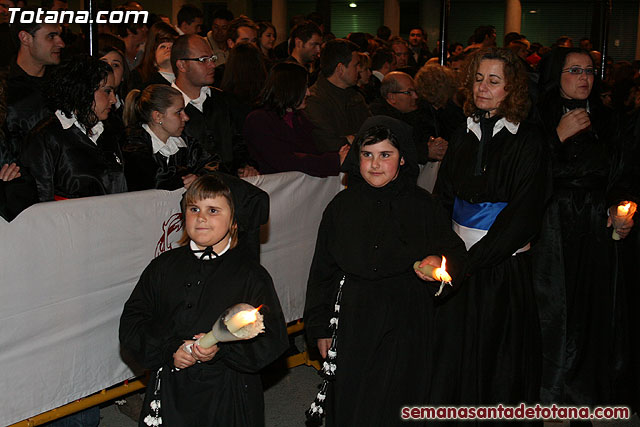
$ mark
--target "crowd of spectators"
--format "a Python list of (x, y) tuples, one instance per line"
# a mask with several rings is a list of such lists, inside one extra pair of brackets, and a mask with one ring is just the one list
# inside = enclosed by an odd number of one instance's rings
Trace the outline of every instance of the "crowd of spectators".
[[(453, 188), (460, 176), (455, 173), (469, 158), (448, 151), (470, 148), (460, 132), (480, 132), (485, 120), (482, 103), (475, 99), (478, 85), (495, 84), (489, 61), (501, 61), (524, 76), (517, 105), (491, 123), (507, 130), (525, 146), (534, 121), (547, 132), (551, 157), (570, 163), (569, 154), (583, 155), (579, 148), (566, 144), (570, 152), (554, 151), (555, 146), (584, 133), (589, 142), (611, 140), (612, 146), (622, 141), (618, 155), (589, 156), (588, 162), (602, 162), (597, 172), (606, 175), (612, 168), (629, 178), (630, 194), (638, 195), (640, 120), (640, 62), (617, 61), (601, 55), (586, 37), (577, 43), (563, 35), (551, 46), (542, 46), (515, 32), (505, 35), (502, 49), (497, 49), (496, 29), (491, 25), (477, 27), (466, 43), (449, 42), (444, 66), (439, 63), (437, 42), (430, 46), (423, 28), (410, 28), (407, 41), (383, 26), (374, 35), (355, 31), (341, 39), (328, 32), (319, 13), (292, 17), (286, 41), (276, 45), (276, 29), (270, 22), (255, 22), (247, 16), (234, 17), (226, 8), (214, 12), (211, 28), (203, 28), (203, 12), (190, 4), (180, 9), (175, 25), (166, 17), (154, 14), (147, 24), (101, 25), (98, 54), (91, 57), (82, 52), (83, 34), (73, 34), (68, 27), (50, 23), (7, 24), (4, 3), (0, 4), (0, 49), (15, 55), (0, 65), (6, 69), (0, 84), (0, 213), (9, 220), (33, 203), (154, 188), (173, 189), (189, 186), (197, 176), (216, 171), (243, 177), (297, 170), (320, 178), (338, 174), (359, 129), (371, 115), (385, 115), (409, 124), (420, 167), (437, 166), (427, 188), (433, 190), (441, 161)], [(479, 153), (473, 180), (484, 173), (483, 153)], [(497, 154), (484, 136), (476, 141), (489, 152), (485, 157)], [(142, 8), (134, 0), (118, 7), (122, 9)], [(603, 62), (607, 64), (604, 80), (596, 78)], [(514, 89), (503, 82), (503, 88), (513, 99)], [(581, 169), (562, 163), (567, 170)], [(67, 5), (58, 0), (51, 7)]]

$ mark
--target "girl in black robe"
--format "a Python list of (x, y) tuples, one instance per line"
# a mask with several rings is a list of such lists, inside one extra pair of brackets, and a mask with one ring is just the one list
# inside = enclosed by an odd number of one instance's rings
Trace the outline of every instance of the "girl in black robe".
[[(263, 391), (258, 371), (276, 359), (288, 346), (286, 328), (280, 304), (268, 272), (256, 262), (243, 244), (237, 246), (237, 220), (234, 214), (234, 204), (228, 187), (217, 176), (207, 175), (193, 182), (182, 201), (185, 214), (183, 246), (160, 255), (146, 268), (125, 306), (120, 322), (120, 340), (123, 347), (133, 352), (145, 368), (153, 370), (140, 419), (140, 426), (155, 425), (153, 421), (161, 417), (162, 425), (174, 427), (213, 426), (264, 426)], [(238, 303), (246, 303), (256, 307), (263, 305), (265, 332), (250, 340), (219, 343), (205, 350), (193, 341), (206, 333), (226, 309)], [(190, 353), (185, 347), (191, 344), (193, 348)]]
[(475, 53), (470, 61), (464, 83), (467, 126), (453, 135), (438, 175), (435, 190), (454, 222), (455, 230), (465, 242), (469, 257), (467, 276), (458, 293), (439, 307), (437, 345), (440, 351), (431, 399), (433, 404), (460, 404), (471, 405), (532, 403), (537, 401), (540, 375), (540, 335), (532, 279), (530, 245), (538, 232), (547, 191), (548, 169), (544, 158), (542, 133), (536, 127), (522, 121), (528, 114), (527, 76), (516, 56), (509, 50), (492, 48)]
[[(542, 401), (578, 405), (596, 405), (627, 403), (628, 356), (626, 295), (622, 277), (622, 245), (613, 241), (610, 216), (620, 202), (631, 198), (626, 177), (625, 157), (616, 117), (600, 103), (596, 91), (592, 91), (595, 81), (594, 65), (588, 52), (577, 49), (559, 49), (552, 55), (552, 83), (541, 99), (540, 116), (547, 132), (547, 146), (552, 155), (553, 195), (545, 214), (539, 248), (536, 258), (536, 281), (540, 302), (545, 361), (542, 394)], [(618, 232), (623, 238), (627, 235), (632, 222)]]
[(190, 184), (196, 177), (216, 168), (217, 164), (198, 142), (192, 139), (187, 142), (180, 136), (188, 119), (184, 111), (184, 99), (179, 91), (167, 85), (150, 85), (142, 91), (135, 89), (128, 94), (125, 106), (125, 116), (127, 139), (122, 149), (125, 161), (125, 173), (129, 190), (133, 191), (157, 188), (158, 189), (174, 190)]
[(39, 201), (93, 196), (125, 192), (127, 188), (123, 170), (122, 156), (119, 145), (123, 135), (105, 122), (115, 102), (113, 69), (106, 63), (86, 55), (79, 55), (56, 68), (53, 73), (50, 101), (53, 115), (42, 120), (30, 133), (22, 149), (21, 163), (31, 174), (35, 180)]
[[(416, 260), (439, 266), (441, 254), (447, 257), (447, 269), (456, 280), (463, 267), (465, 251), (462, 242), (451, 229), (451, 225), (439, 203), (425, 190), (416, 185), (418, 165), (410, 128), (402, 122), (385, 116), (375, 116), (365, 121), (343, 165), (343, 170), (349, 173), (349, 186), (334, 198), (326, 208), (320, 226), (308, 283), (304, 319), (308, 338), (317, 343), (321, 354), (331, 358), (337, 352), (335, 379), (328, 387), (326, 396), (327, 426), (389, 426), (402, 424), (400, 413), (402, 405), (426, 404), (430, 377), (429, 362), (433, 332), (434, 296), (441, 282), (425, 282), (419, 279), (412, 266)], [(334, 310), (339, 310), (339, 326), (333, 338), (329, 327)], [(385, 159), (393, 159), (395, 169), (386, 175), (378, 169)], [(381, 152), (382, 161), (376, 152), (385, 143), (391, 152)], [(335, 303), (339, 288), (341, 296), (338, 309)], [(447, 285), (443, 294), (451, 290)], [(338, 285), (344, 276), (344, 285)]]

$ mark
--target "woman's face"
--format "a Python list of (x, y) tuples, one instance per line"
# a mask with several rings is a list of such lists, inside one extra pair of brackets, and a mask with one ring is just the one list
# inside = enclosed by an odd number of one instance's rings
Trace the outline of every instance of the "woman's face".
[(359, 76), (358, 85), (363, 86), (368, 84), (372, 73), (371, 72), (370, 68), (366, 67), (361, 67), (359, 70)]
[(505, 89), (506, 82), (504, 72), (503, 62), (496, 59), (483, 59), (480, 63), (476, 72), (475, 79), (473, 86), (473, 97), (475, 106), (480, 109), (489, 111), (489, 115), (493, 116), (500, 104), (507, 97), (507, 92)]
[(274, 48), (275, 41), (276, 39), (275, 35), (275, 31), (271, 28), (267, 28), (262, 35), (260, 41), (260, 45), (265, 49), (269, 50)]
[(302, 101), (297, 107), (296, 105), (296, 110), (300, 110), (305, 108), (306, 106), (306, 98), (310, 96), (310, 92), (308, 88), (308, 86), (305, 90), (305, 96)]
[(116, 101), (115, 94), (114, 73), (108, 73), (107, 78), (103, 81), (98, 89), (94, 93), (94, 99), (93, 110), (99, 120), (105, 120), (108, 116), (112, 106)]
[(166, 111), (161, 116), (162, 125), (160, 125), (170, 136), (177, 137), (181, 135), (186, 123), (189, 119), (184, 110), (184, 100), (182, 96), (174, 96), (172, 105), (166, 109)]
[(121, 55), (115, 51), (111, 51), (99, 59), (107, 63), (111, 66), (113, 70), (114, 84), (114, 88), (118, 88), (122, 81), (124, 72), (123, 63), (123, 59)]
[(371, 145), (362, 146), (360, 150), (360, 173), (367, 183), (373, 187), (379, 188), (385, 186), (389, 183), (397, 178), (399, 172), (400, 166), (404, 164), (404, 160), (400, 155), (399, 150), (387, 139)]
[(166, 69), (170, 69), (171, 65), (170, 61), (173, 42), (164, 42), (160, 43), (156, 49), (155, 56), (155, 63), (157, 68)]
[[(575, 53), (570, 53), (566, 57), (561, 76), (560, 83), (560, 92), (562, 97), (571, 99), (584, 100), (588, 98), (592, 89), (594, 81), (594, 69), (591, 57), (585, 54)], [(588, 71), (592, 74), (587, 74)]]

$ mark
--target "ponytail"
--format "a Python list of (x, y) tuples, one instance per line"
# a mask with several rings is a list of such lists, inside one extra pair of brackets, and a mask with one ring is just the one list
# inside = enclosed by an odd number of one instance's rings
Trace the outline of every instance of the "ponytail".
[(136, 125), (140, 120), (139, 111), (140, 100), (142, 92), (138, 89), (134, 89), (129, 92), (126, 98), (123, 111), (123, 117), (124, 123), (126, 127), (132, 127)]
[(149, 124), (153, 118), (151, 116), (153, 111), (158, 111), (164, 114), (168, 107), (172, 105), (176, 97), (182, 100), (182, 95), (180, 91), (170, 86), (162, 84), (154, 84), (146, 87), (142, 92), (137, 89), (132, 90), (126, 97), (123, 116), (126, 127), (134, 126), (138, 124)]

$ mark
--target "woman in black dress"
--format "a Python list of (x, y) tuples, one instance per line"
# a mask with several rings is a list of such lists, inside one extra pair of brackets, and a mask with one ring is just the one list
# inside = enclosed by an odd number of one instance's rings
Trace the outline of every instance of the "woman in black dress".
[(118, 130), (104, 124), (115, 102), (113, 70), (106, 62), (81, 54), (56, 68), (51, 81), (56, 83), (51, 88), (50, 105), (54, 114), (40, 122), (28, 136), (21, 154), (22, 165), (29, 169), (36, 182), (39, 201), (93, 196), (127, 191), (119, 143), (123, 136)]
[[(594, 63), (588, 52), (578, 49), (558, 49), (554, 54), (551, 66), (552, 83), (541, 98), (540, 115), (547, 134), (547, 145), (552, 157), (553, 194), (544, 218), (539, 254), (536, 258), (536, 281), (541, 303), (541, 320), (544, 342), (545, 360), (542, 401), (582, 405), (627, 403), (626, 386), (628, 362), (627, 323), (627, 304), (621, 268), (622, 247), (612, 239), (611, 218), (620, 202), (631, 198), (626, 177), (622, 142), (619, 137), (620, 127), (613, 112), (603, 107), (594, 88), (596, 80)], [(615, 230), (623, 239), (628, 234), (633, 221)]]
[(188, 188), (198, 175), (206, 174), (208, 168), (214, 170), (213, 158), (194, 140), (185, 141), (181, 136), (185, 125), (189, 118), (184, 111), (184, 98), (178, 90), (166, 85), (157, 84), (148, 86), (143, 91), (133, 90), (127, 97), (125, 108), (125, 117), (127, 140), (123, 148), (125, 163), (125, 174), (130, 191), (158, 188), (159, 189), (174, 190), (184, 186)]
[(465, 242), (469, 257), (467, 276), (459, 292), (439, 308), (438, 338), (434, 363), (438, 367), (430, 400), (437, 404), (514, 404), (537, 401), (540, 375), (540, 335), (532, 279), (530, 246), (538, 232), (546, 195), (548, 175), (543, 148), (543, 133), (524, 121), (529, 109), (526, 74), (519, 60), (510, 50), (493, 48), (476, 52), (471, 58), (464, 78), (466, 127), (453, 134), (439, 172), (435, 192), (442, 200), (457, 233)]
[[(337, 367), (334, 381), (326, 386), (327, 426), (380, 426), (403, 425), (400, 416), (401, 406), (426, 403), (430, 375), (428, 359), (432, 348), (434, 301), (440, 282), (425, 282), (419, 278), (413, 268), (415, 260), (439, 266), (442, 254), (447, 257), (447, 269), (453, 277), (454, 286), (463, 267), (465, 253), (463, 243), (455, 234), (440, 204), (425, 190), (416, 185), (418, 166), (410, 126), (386, 116), (374, 116), (365, 121), (343, 165), (343, 170), (349, 172), (349, 186), (331, 201), (323, 214), (308, 282), (305, 311), (305, 326), (308, 338), (318, 345), (319, 352), (332, 364), (337, 352)], [(337, 331), (332, 334), (329, 324), (339, 324)], [(335, 314), (339, 314), (339, 322), (330, 321)]]

